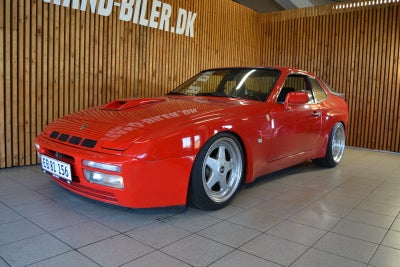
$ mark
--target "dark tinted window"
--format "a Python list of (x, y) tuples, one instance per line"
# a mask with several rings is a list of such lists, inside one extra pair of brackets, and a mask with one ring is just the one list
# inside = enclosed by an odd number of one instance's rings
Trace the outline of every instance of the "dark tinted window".
[(251, 69), (253, 68), (239, 69), (222, 69), (210, 70), (202, 72), (181, 85), (168, 94), (205, 96), (234, 97), (263, 101), (268, 97), (276, 82), (280, 74), (280, 71), (272, 69)]

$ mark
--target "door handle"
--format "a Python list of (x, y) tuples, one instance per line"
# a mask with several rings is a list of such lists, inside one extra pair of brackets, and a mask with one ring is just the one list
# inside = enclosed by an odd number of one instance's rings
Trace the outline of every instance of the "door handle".
[(313, 117), (320, 117), (321, 116), (321, 112), (314, 111), (312, 114)]

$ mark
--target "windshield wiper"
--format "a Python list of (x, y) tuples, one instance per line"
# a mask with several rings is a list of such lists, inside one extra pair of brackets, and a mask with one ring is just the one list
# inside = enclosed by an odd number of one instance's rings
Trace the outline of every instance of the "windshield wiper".
[(222, 97), (226, 97), (227, 95), (223, 93), (213, 92), (211, 93), (199, 93), (194, 95), (197, 96), (211, 96)]
[(186, 97), (186, 94), (181, 92), (176, 91), (173, 91), (169, 92), (165, 95), (185, 95)]

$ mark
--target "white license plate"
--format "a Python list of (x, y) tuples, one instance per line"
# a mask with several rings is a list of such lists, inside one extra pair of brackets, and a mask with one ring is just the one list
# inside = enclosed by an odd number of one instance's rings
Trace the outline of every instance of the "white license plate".
[(54, 159), (44, 155), (41, 155), (41, 163), (42, 169), (52, 174), (56, 177), (65, 179), (69, 181), (72, 181), (71, 168), (70, 164)]

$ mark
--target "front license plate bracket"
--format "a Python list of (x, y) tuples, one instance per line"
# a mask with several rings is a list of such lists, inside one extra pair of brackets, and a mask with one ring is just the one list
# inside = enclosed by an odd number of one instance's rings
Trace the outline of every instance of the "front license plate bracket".
[(70, 183), (72, 182), (71, 164), (61, 161), (55, 159), (41, 154), (40, 159), (41, 157), (41, 162), (42, 170), (54, 176), (55, 178), (62, 179)]

